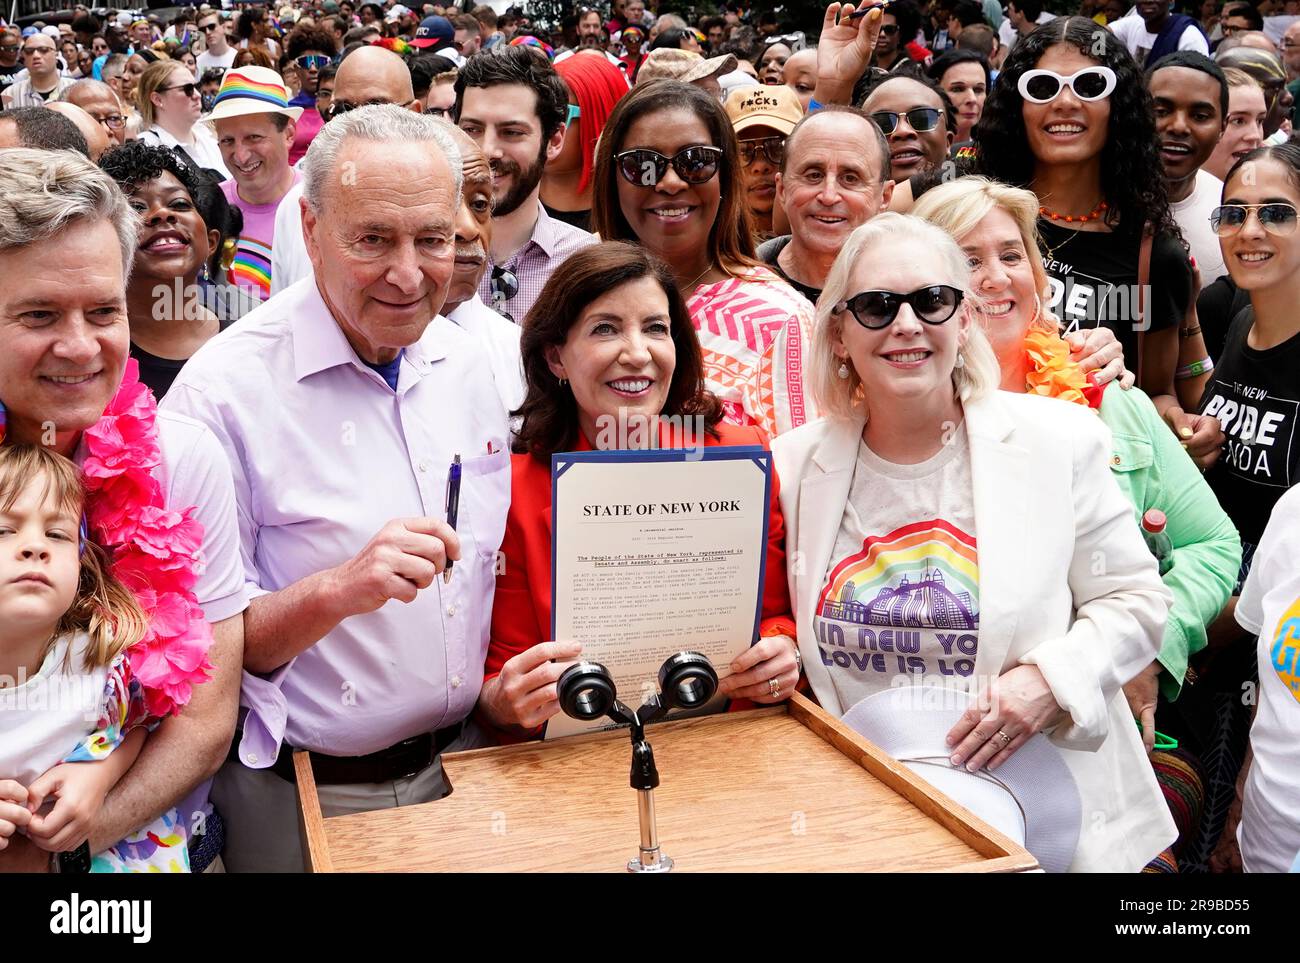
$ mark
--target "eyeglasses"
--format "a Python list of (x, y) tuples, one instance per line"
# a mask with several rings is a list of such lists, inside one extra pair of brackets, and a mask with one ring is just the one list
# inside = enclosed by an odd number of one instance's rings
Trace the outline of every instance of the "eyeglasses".
[(1210, 214), (1210, 224), (1212, 229), (1220, 238), (1234, 235), (1242, 229), (1248, 219), (1250, 212), (1254, 211), (1260, 224), (1267, 232), (1276, 236), (1288, 236), (1295, 233), (1297, 224), (1297, 209), (1290, 204), (1278, 203), (1243, 205), (1234, 204), (1218, 206)]
[(126, 118), (120, 114), (111, 114), (101, 117), (93, 117), (96, 121), (102, 124), (110, 130), (116, 131), (125, 126)]
[(186, 98), (193, 97), (198, 88), (197, 84), (192, 82), (172, 86), (159, 88), (157, 92), (162, 93), (177, 90), (183, 91)]
[(871, 330), (883, 329), (893, 323), (903, 305), (907, 304), (921, 321), (933, 325), (943, 324), (955, 314), (964, 297), (963, 292), (949, 285), (933, 285), (921, 288), (908, 294), (877, 290), (865, 291), (837, 304), (834, 309), (837, 314), (848, 310), (862, 327)]
[(510, 314), (504, 310), (503, 304), (517, 296), (519, 289), (519, 281), (515, 274), (504, 268), (497, 266), (492, 269), (490, 277), (490, 290), (492, 307), (504, 316), (513, 320)]
[(205, 33), (218, 29), (220, 25), (217, 21), (209, 24), (203, 25), (198, 28)]
[(427, 116), (432, 116), (444, 118), (448, 116), (449, 112), (448, 108), (436, 107), (426, 107), (423, 113)]
[(718, 172), (723, 151), (718, 147), (700, 145), (686, 148), (669, 158), (655, 151), (647, 149), (636, 149), (619, 153), (615, 158), (620, 174), (631, 184), (644, 187), (653, 187), (663, 179), (670, 165), (681, 180), (689, 184), (702, 184), (713, 178)]
[(916, 132), (928, 132), (936, 129), (943, 114), (942, 110), (934, 108), (915, 108), (902, 113), (887, 111), (874, 112), (870, 115), (886, 136), (892, 134), (898, 126), (901, 117), (905, 117), (912, 130)]
[(0, 52), (11, 53), (17, 52), (21, 49), (19, 44), (0, 44)]
[(880, 28), (880, 35), (893, 36), (899, 32), (899, 26), (896, 24), (883, 24)]
[(1109, 96), (1115, 88), (1117, 79), (1113, 70), (1104, 66), (1095, 66), (1082, 69), (1071, 75), (1065, 76), (1043, 69), (1030, 70), (1020, 76), (1017, 86), (1023, 99), (1038, 104), (1050, 103), (1060, 95), (1065, 86), (1069, 87), (1074, 95), (1082, 101), (1091, 102), (1101, 100)]
[(779, 167), (782, 161), (784, 146), (786, 140), (785, 136), (774, 136), (770, 137), (737, 141), (742, 165), (747, 167), (751, 165), (757, 157), (761, 153), (771, 165)]
[(568, 110), (565, 122), (566, 127), (570, 125), (581, 116), (580, 105), (572, 104), (567, 105)]
[(319, 70), (331, 64), (332, 58), (322, 55), (304, 55), (295, 59), (296, 66), (302, 69), (309, 70), (314, 69)]
[(23, 47), (21, 52), (25, 55), (44, 54), (54, 54), (57, 49), (53, 47), (36, 46), (32, 47)]

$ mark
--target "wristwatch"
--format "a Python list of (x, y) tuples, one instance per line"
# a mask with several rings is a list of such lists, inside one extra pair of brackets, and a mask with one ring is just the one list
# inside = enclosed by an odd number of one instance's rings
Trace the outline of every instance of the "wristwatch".
[(55, 853), (51, 855), (51, 870), (56, 873), (73, 874), (89, 874), (91, 866), (91, 854), (87, 840), (76, 848), (70, 851)]

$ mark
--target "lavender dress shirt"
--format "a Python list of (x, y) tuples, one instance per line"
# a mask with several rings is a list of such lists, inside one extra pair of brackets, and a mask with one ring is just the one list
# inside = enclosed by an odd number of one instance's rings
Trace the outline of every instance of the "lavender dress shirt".
[(506, 315), (521, 326), (528, 312), (535, 303), (551, 273), (571, 254), (599, 240), (595, 235), (550, 217), (540, 202), (537, 203), (538, 217), (531, 239), (510, 257), (501, 263), (500, 267), (514, 274), (518, 282), (518, 290), (515, 297), (494, 305), (492, 293), (492, 276), (498, 265), (490, 259), (477, 291), (484, 304)]
[(462, 554), (449, 585), (439, 578), (409, 605), (391, 600), (375, 612), (346, 619), (310, 648), (265, 677), (244, 672), (240, 704), (246, 708), (239, 758), (253, 769), (272, 765), (282, 744), (340, 756), (369, 754), (407, 738), (454, 724), (470, 714), (481, 686), (492, 608), (495, 566), (509, 504), (510, 478), (506, 417), (485, 352), (474, 337), (440, 316), (403, 355), (396, 392), (359, 359), (318, 293), (314, 277), (293, 284), (207, 344), (188, 362), (165, 399), (165, 408), (192, 416), (212, 428), (233, 469), (245, 581), (250, 601), (349, 560), (391, 519), (419, 516), (444, 518), (448, 469), (455, 453), (464, 463), (458, 527)]

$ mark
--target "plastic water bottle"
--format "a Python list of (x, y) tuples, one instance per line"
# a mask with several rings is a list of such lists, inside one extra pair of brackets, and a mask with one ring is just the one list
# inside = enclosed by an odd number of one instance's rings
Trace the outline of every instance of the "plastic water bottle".
[(1160, 575), (1163, 577), (1174, 566), (1173, 548), (1171, 540), (1165, 530), (1167, 520), (1164, 512), (1153, 508), (1145, 512), (1142, 519), (1143, 534), (1149, 549), (1158, 562)]

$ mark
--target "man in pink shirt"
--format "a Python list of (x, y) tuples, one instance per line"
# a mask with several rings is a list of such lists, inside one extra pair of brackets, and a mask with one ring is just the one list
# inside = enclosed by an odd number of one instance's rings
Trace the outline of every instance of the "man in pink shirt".
[[(452, 278), (462, 159), (443, 122), (388, 104), (357, 108), (331, 120), (313, 142), (305, 159), (300, 214), (313, 274), (291, 285), (195, 354), (169, 391), (164, 406), (208, 424), (225, 450), (233, 471), (248, 596), (240, 733), (212, 791), (226, 822), (225, 864), (233, 871), (302, 870), (292, 750), (309, 749), (326, 816), (437, 800), (447, 792), (439, 758), (444, 749), (471, 745), (465, 726), (481, 688), (499, 549), (509, 501), (510, 474), (506, 414), (478, 337), (438, 315)], [(463, 469), (455, 529), (445, 513), (450, 467), (458, 455)]]
[(300, 174), (289, 164), (289, 153), (303, 108), (289, 105), (283, 78), (271, 69), (251, 65), (228, 70), (207, 121), (214, 129), (223, 160), (233, 177), (220, 185), (229, 203), (242, 211), (243, 223), (228, 280), (259, 301), (270, 297), (275, 215), (282, 198), (299, 182)]

